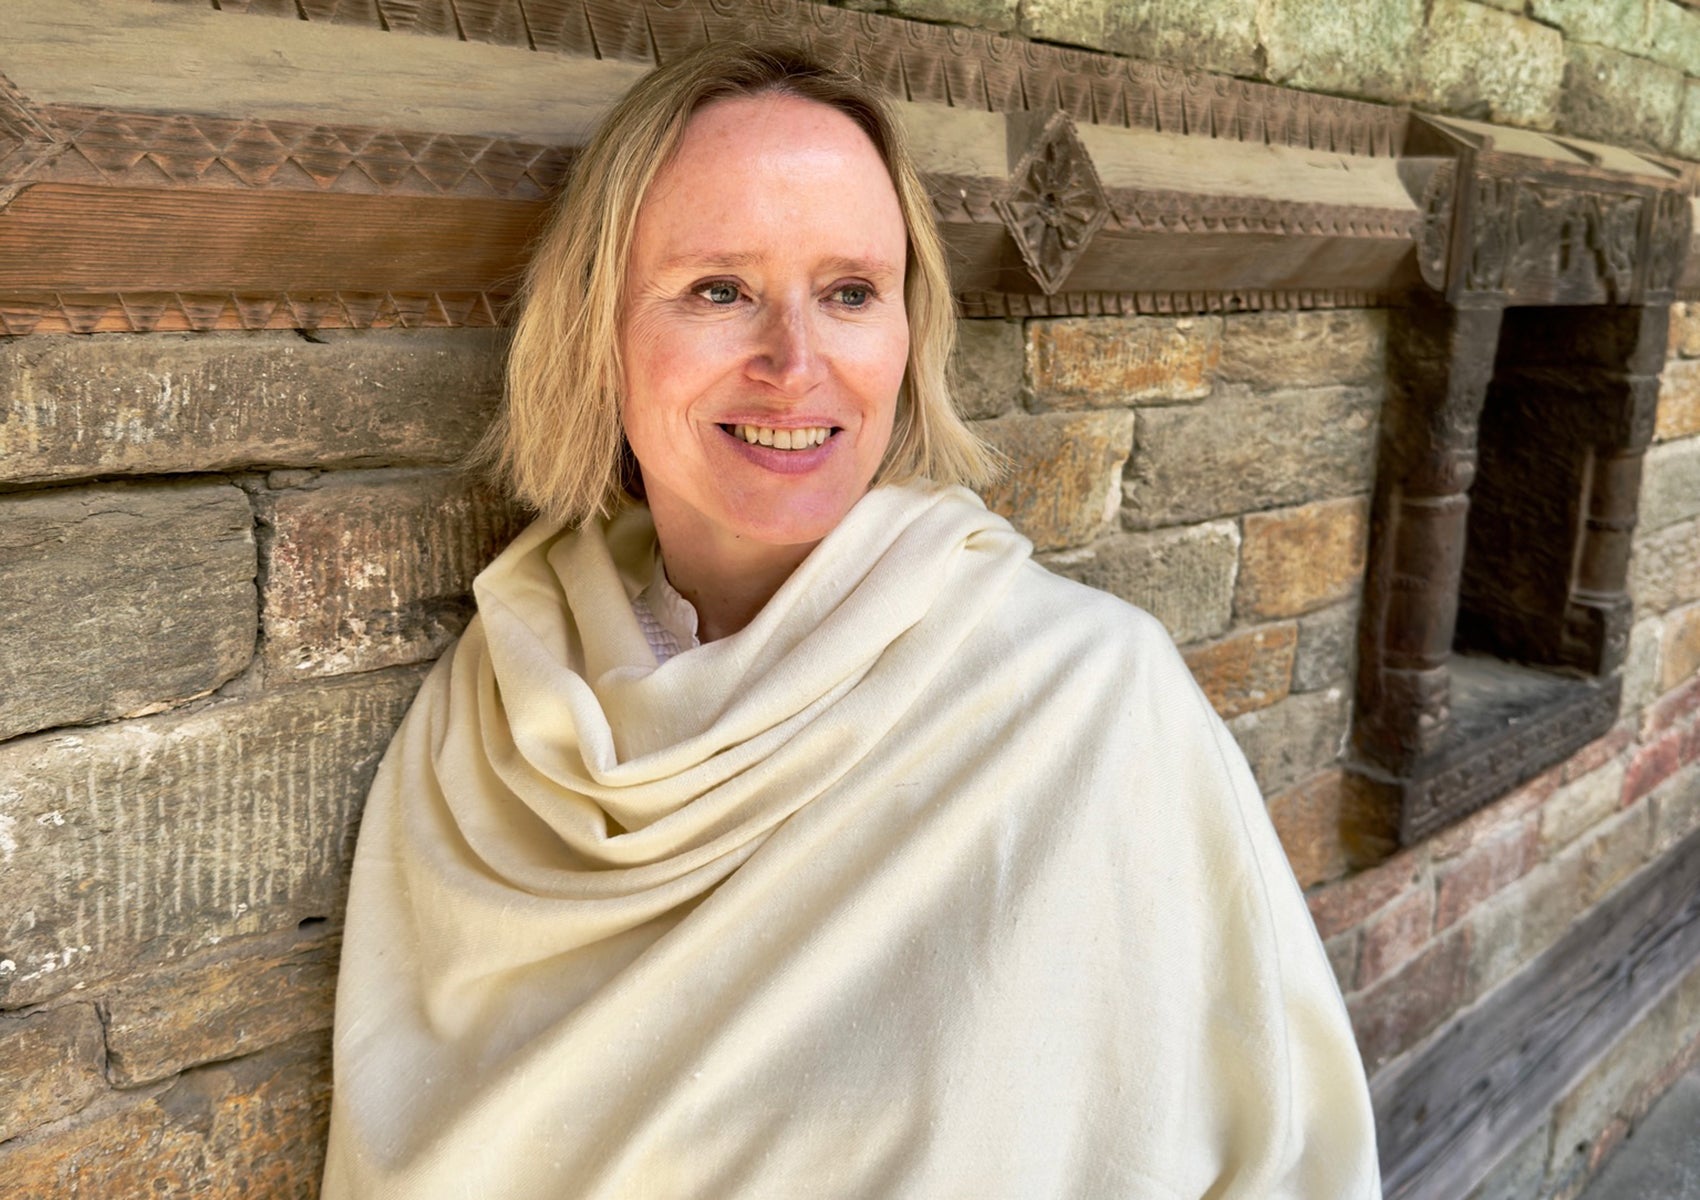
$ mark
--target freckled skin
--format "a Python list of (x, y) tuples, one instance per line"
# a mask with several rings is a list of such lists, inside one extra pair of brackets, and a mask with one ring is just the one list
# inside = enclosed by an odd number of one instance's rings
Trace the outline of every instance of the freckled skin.
[[(624, 427), (642, 476), (670, 579), (698, 608), (707, 638), (739, 629), (867, 490), (887, 448), (909, 348), (903, 289), (907, 236), (895, 192), (876, 148), (850, 118), (824, 105), (783, 94), (715, 101), (692, 116), (675, 157), (659, 172), (638, 214), (623, 311)], [(739, 423), (792, 428), (827, 425), (836, 431), (824, 446), (797, 453), (750, 447), (725, 427)]]

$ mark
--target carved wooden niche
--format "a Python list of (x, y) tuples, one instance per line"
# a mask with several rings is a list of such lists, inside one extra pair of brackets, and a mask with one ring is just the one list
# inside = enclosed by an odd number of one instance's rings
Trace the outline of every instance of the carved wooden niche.
[(1625, 582), (1644, 451), (1650, 441), (1673, 292), (1692, 230), (1687, 183), (1679, 167), (1611, 148), (1439, 118), (1414, 118), (1404, 168), (1423, 196), (1424, 224), (1417, 256), (1422, 281), (1391, 315), (1388, 394), (1383, 416), (1360, 649), (1354, 770), (1376, 796), (1401, 845), (1423, 838), (1567, 757), (1616, 722), (1631, 613)]

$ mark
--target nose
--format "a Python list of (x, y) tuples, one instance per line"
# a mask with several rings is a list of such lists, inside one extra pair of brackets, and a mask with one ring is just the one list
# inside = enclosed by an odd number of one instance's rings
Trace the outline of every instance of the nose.
[(748, 375), (787, 394), (801, 394), (818, 382), (823, 370), (819, 333), (814, 327), (812, 313), (806, 301), (787, 300), (768, 305), (761, 319), (758, 341), (750, 358)]

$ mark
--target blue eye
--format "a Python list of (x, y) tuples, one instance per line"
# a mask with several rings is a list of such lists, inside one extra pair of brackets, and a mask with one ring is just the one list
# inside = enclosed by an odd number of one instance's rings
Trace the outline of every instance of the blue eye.
[(871, 299), (871, 289), (862, 285), (846, 285), (837, 290), (836, 295), (841, 303), (848, 307), (857, 308), (866, 306)]
[(730, 305), (736, 302), (740, 295), (739, 290), (735, 284), (725, 281), (716, 281), (705, 284), (698, 288), (698, 293), (711, 303), (720, 306)]

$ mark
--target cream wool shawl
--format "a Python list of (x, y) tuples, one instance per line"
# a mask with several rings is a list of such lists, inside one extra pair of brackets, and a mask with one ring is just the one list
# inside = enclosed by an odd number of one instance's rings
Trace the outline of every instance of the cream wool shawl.
[(801, 1198), (1349, 1198), (1378, 1195), (1368, 1096), (1336, 986), (1243, 760), (1155, 621), (1122, 602), (1051, 575), (1029, 561), (1029, 544), (963, 489), (882, 487), (865, 496), (744, 631), (656, 665), (629, 603), (654, 570), (655, 535), (641, 506), (572, 532), (534, 524), (477, 579), (478, 617), (429, 678), (380, 767), (359, 838), (336, 1015), (336, 1080), (325, 1198)]

